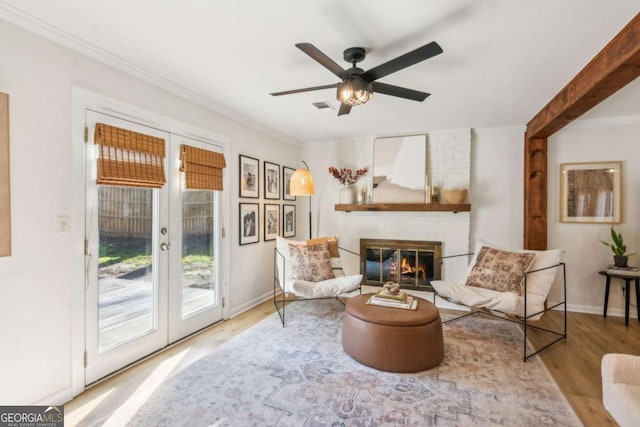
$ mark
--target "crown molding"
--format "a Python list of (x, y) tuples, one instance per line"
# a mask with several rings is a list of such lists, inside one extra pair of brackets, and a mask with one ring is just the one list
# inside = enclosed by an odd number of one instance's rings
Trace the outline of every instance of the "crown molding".
[(299, 146), (300, 142), (273, 129), (263, 126), (252, 119), (199, 94), (188, 89), (183, 86), (111, 53), (76, 36), (14, 7), (0, 0), (0, 18), (90, 58), (155, 86), (181, 98), (205, 108), (226, 118), (248, 127), (295, 146)]

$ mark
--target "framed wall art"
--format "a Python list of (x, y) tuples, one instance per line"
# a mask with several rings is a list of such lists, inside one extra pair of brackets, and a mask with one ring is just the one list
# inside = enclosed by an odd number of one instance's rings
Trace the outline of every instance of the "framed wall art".
[(264, 241), (274, 240), (279, 235), (280, 231), (280, 205), (274, 204), (264, 204)]
[(572, 163), (565, 163), (560, 165), (560, 221), (571, 223), (621, 223), (621, 184), (622, 162), (618, 161), (610, 162)]
[(374, 203), (426, 203), (427, 167), (427, 139), (426, 134), (405, 136), (374, 138), (373, 187), (372, 195)]
[(292, 205), (284, 204), (283, 207), (283, 237), (287, 238), (295, 236), (296, 232), (296, 206)]
[(259, 203), (239, 203), (239, 241), (240, 245), (250, 244), (259, 242)]
[(290, 194), (290, 181), (291, 177), (295, 171), (295, 169), (283, 166), (283, 180), (282, 178), (283, 186), (282, 184), (283, 192), (283, 199), (290, 201), (295, 201), (297, 197)]
[(271, 199), (280, 200), (280, 165), (264, 161), (263, 169), (264, 171), (264, 199)]
[(11, 231), (10, 176), (9, 168), (10, 164), (9, 149), (9, 95), (4, 93), (0, 93), (0, 256), (11, 256)]
[(259, 198), (259, 160), (245, 155), (239, 155), (239, 196), (245, 198)]

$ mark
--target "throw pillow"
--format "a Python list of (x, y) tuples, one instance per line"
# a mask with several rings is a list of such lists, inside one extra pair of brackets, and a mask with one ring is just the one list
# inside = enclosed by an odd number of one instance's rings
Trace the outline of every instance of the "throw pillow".
[(335, 258), (340, 257), (338, 241), (337, 237), (333, 236), (327, 237), (322, 237), (306, 240), (304, 244), (311, 245), (320, 244), (325, 242), (329, 244), (329, 249), (331, 258)]
[(535, 254), (529, 253), (517, 253), (505, 251), (494, 248), (483, 246), (478, 253), (474, 264), (467, 278), (466, 286), (474, 286), (501, 292), (512, 292), (522, 296), (523, 293), (523, 280), (524, 274), (528, 269), (533, 261)]
[(496, 245), (479, 238), (475, 247), (474, 254), (468, 266), (467, 275), (470, 273), (476, 261), (478, 254), (483, 245), (506, 251), (518, 253), (531, 253), (535, 255), (533, 262), (527, 271), (540, 270), (527, 276), (527, 291), (528, 303), (534, 304), (538, 308), (544, 308), (544, 304), (549, 293), (559, 272), (559, 268), (547, 268), (558, 265), (561, 262), (564, 251), (561, 249), (551, 249), (542, 251), (528, 250), (520, 250)]
[(331, 264), (331, 256), (329, 248), (329, 242), (319, 244), (303, 245), (289, 244), (289, 253), (292, 265), (292, 279), (297, 280), (303, 280), (315, 282), (335, 278)]

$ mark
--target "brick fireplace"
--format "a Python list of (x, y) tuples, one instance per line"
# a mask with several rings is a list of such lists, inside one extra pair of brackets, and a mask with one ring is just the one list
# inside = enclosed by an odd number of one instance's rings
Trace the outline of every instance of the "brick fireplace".
[(432, 280), (439, 280), (441, 276), (441, 264), (439, 260), (442, 256), (442, 242), (407, 240), (373, 239), (360, 239), (360, 271), (363, 276), (363, 285), (381, 286), (390, 281), (401, 284), (401, 288), (428, 291), (433, 290), (430, 284)]
[[(339, 237), (341, 246), (358, 253), (361, 238), (437, 242), (441, 242), (442, 256), (448, 256), (470, 252), (471, 212), (413, 212), (353, 211), (349, 213), (335, 210), (335, 204), (339, 202), (339, 183), (326, 173), (318, 177), (316, 188), (320, 196), (313, 199), (318, 205), (317, 225), (318, 229), (317, 235), (335, 235)], [(427, 168), (430, 182), (441, 189), (466, 188), (473, 194), (484, 189), (473, 189), (470, 182), (471, 170), (471, 129), (427, 132)], [(372, 166), (374, 154), (372, 137), (337, 142), (327, 149), (309, 151), (323, 161), (317, 167), (331, 164), (342, 166), (359, 167), (365, 165)], [(464, 277), (468, 261), (466, 257), (448, 259), (440, 267), (441, 278), (448, 280), (459, 280)], [(346, 270), (353, 274), (361, 270), (361, 256), (344, 256), (343, 260)], [(367, 173), (358, 183), (356, 187), (365, 189), (371, 195), (373, 173)]]

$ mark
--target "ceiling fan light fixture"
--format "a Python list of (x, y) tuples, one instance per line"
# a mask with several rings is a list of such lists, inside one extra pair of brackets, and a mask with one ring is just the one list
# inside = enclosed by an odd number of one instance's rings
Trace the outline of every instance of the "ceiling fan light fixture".
[(336, 63), (324, 53), (310, 43), (298, 43), (294, 45), (341, 80), (339, 83), (271, 93), (272, 96), (278, 96), (333, 88), (337, 88), (337, 99), (340, 103), (338, 116), (346, 115), (350, 113), (352, 106), (364, 104), (372, 98), (374, 92), (405, 99), (422, 102), (431, 94), (406, 88), (378, 82), (377, 80), (430, 58), (443, 53), (442, 48), (434, 41), (429, 43), (368, 70), (364, 71), (356, 65), (366, 58), (366, 50), (361, 47), (353, 47), (346, 49), (343, 53), (344, 60), (352, 64), (352, 67), (346, 70)]
[(340, 103), (353, 106), (363, 104), (369, 101), (373, 96), (372, 84), (363, 79), (358, 76), (353, 76), (345, 79), (337, 88), (337, 98)]

